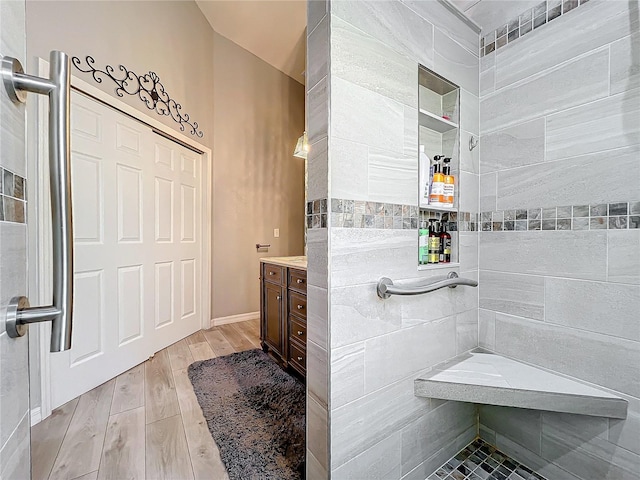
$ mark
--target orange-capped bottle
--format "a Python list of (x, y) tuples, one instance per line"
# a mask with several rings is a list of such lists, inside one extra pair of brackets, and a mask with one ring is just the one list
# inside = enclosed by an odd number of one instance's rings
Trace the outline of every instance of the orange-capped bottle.
[(440, 206), (444, 203), (444, 175), (441, 170), (441, 166), (439, 163), (435, 163), (434, 167), (434, 171), (432, 184), (431, 191), (429, 198), (429, 205)]

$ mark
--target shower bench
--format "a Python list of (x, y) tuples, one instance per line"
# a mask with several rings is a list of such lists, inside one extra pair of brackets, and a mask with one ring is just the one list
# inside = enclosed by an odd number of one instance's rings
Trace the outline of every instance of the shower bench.
[(416, 396), (473, 403), (485, 404), (623, 419), (627, 416), (627, 401), (604, 390), (552, 372), (492, 353), (478, 352), (469, 352), (435, 367), (414, 382), (414, 391)]

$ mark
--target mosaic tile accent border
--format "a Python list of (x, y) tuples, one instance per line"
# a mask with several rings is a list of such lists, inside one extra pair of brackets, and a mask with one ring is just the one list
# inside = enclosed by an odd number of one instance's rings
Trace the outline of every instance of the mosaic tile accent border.
[(532, 8), (528, 9), (520, 15), (501, 27), (481, 38), (480, 49), (480, 56), (483, 57), (504, 46), (513, 42), (532, 31), (588, 2), (590, 0), (545, 0)]
[(484, 212), (480, 213), (480, 227), (482, 231), (568, 230), (640, 229), (640, 201), (633, 202), (621, 202), (605, 204), (565, 206), (546, 208), (525, 209)]
[(0, 168), (0, 221), (19, 223), (26, 223), (26, 179), (6, 169)]
[(475, 231), (477, 227), (477, 214), (466, 212), (459, 212), (428, 214), (415, 205), (395, 204), (345, 199), (321, 199), (308, 202), (306, 206), (306, 215), (307, 229), (326, 228), (329, 224), (333, 227), (348, 228), (389, 229), (418, 229), (420, 221), (435, 218), (444, 222), (448, 231)]
[(426, 480), (546, 480), (545, 478), (524, 465), (514, 460), (494, 447), (480, 439), (476, 439), (442, 466)]

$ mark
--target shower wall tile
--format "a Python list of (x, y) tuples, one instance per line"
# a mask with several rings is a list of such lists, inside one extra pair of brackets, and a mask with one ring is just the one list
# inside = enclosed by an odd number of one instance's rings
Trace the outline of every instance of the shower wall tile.
[[(365, 391), (369, 393), (407, 377), (416, 378), (415, 374), (427, 368), (431, 367), (456, 355), (456, 325), (455, 316), (446, 318), (404, 329), (365, 341)], [(425, 339), (429, 339), (429, 348), (425, 348)]]
[[(528, 34), (526, 38), (498, 51), (496, 60), (497, 68), (497, 88), (501, 88), (536, 74), (541, 71), (554, 67), (630, 34), (638, 29), (638, 6), (636, 2), (601, 1), (582, 6), (570, 15), (560, 17), (544, 27)], [(608, 74), (608, 67), (604, 67), (604, 73)]]
[(331, 344), (333, 349), (360, 342), (373, 337), (390, 333), (398, 330), (402, 327), (401, 304), (394, 298), (383, 301), (377, 299), (374, 283), (345, 287), (336, 287), (332, 289), (330, 310), (331, 318)]
[(586, 439), (597, 437), (607, 440), (609, 431), (609, 422), (615, 420), (604, 417), (600, 417), (556, 412), (545, 412), (542, 413), (542, 420), (544, 424), (563, 429), (574, 434), (581, 436)]
[(429, 22), (434, 25), (452, 39), (474, 54), (478, 53), (479, 43), (479, 34), (472, 29), (465, 25), (463, 21), (443, 5), (438, 2), (427, 2), (419, 0), (405, 0), (404, 3)]
[(11, 479), (27, 479), (31, 478), (30, 446), (30, 415), (26, 411), (14, 431), (0, 451), (0, 464), (2, 467), (0, 471), (0, 478)]
[(367, 146), (362, 144), (334, 137), (332, 139), (331, 152), (332, 156), (331, 181), (331, 190), (333, 198), (348, 198), (356, 200), (368, 200), (369, 159), (368, 154), (369, 150)]
[(328, 7), (328, 0), (310, 0), (307, 4), (307, 21), (308, 31), (312, 32), (322, 19), (327, 15)]
[(308, 153), (307, 164), (307, 201), (322, 199), (328, 197), (328, 138), (324, 137), (315, 143), (310, 145), (310, 149)]
[(640, 374), (640, 343), (605, 335), (537, 322), (533, 322), (517, 317), (496, 313), (496, 351), (507, 356), (562, 373), (636, 397), (640, 397), (640, 384), (636, 381)]
[(308, 262), (307, 274), (308, 278), (308, 285), (327, 289), (328, 271), (328, 252), (327, 229), (309, 229), (307, 232), (307, 251), (308, 257), (312, 257), (312, 260)]
[(459, 210), (466, 212), (477, 213), (479, 210), (479, 175), (474, 174), (464, 171), (460, 171), (459, 178)]
[(460, 269), (468, 271), (478, 269), (478, 234), (475, 232), (459, 232), (459, 261), (461, 265)]
[(336, 348), (332, 350), (331, 369), (332, 378), (331, 391), (331, 404), (332, 408), (337, 408), (347, 404), (365, 395), (364, 361), (364, 343), (360, 342), (343, 347)]
[(315, 400), (326, 410), (328, 403), (328, 356), (327, 351), (311, 341), (307, 341), (306, 345), (307, 361), (306, 381), (307, 389), (307, 394)]
[(332, 38), (331, 67), (333, 75), (412, 107), (418, 106), (418, 92), (416, 86), (418, 82), (418, 69), (416, 64), (407, 57), (400, 54), (387, 45), (335, 16), (332, 19)]
[(307, 447), (322, 466), (329, 464), (327, 447), (328, 429), (328, 413), (325, 407), (321, 406), (312, 396), (307, 396), (307, 410), (306, 414), (307, 428), (307, 437), (306, 439)]
[(480, 308), (479, 311), (479, 346), (494, 352), (496, 346), (495, 341), (495, 319), (496, 313), (491, 310), (487, 310)]
[(332, 477), (346, 479), (365, 478), (369, 480), (386, 480), (390, 478), (400, 478), (402, 475), (402, 461), (401, 457), (402, 445), (402, 440), (400, 432), (396, 432), (344, 464), (332, 472)]
[(376, 283), (381, 275), (394, 279), (409, 278), (416, 275), (416, 255), (418, 238), (416, 230), (338, 229), (332, 229), (331, 234), (331, 280), (333, 288), (342, 286), (355, 285), (367, 283)]
[(604, 49), (565, 64), (553, 70), (530, 77), (522, 83), (501, 89), (481, 99), (480, 117), (481, 135), (534, 118), (552, 113), (593, 100), (607, 96), (609, 79), (608, 71), (609, 59), (608, 49)]
[(308, 56), (306, 75), (306, 81), (308, 85), (315, 86), (320, 80), (328, 75), (329, 45), (329, 16), (325, 16), (309, 35), (307, 48)]
[(538, 276), (502, 273), (482, 270), (479, 276), (479, 304), (480, 308), (542, 321), (545, 319), (545, 277)]
[(307, 337), (308, 341), (312, 341), (320, 347), (324, 349), (328, 349), (328, 333), (329, 323), (327, 290), (313, 285), (307, 285)]
[[(403, 474), (408, 473), (420, 464), (426, 458), (436, 454), (443, 444), (447, 444), (455, 440), (460, 431), (463, 431), (475, 425), (473, 419), (475, 415), (475, 405), (467, 403), (449, 401), (437, 407), (434, 411), (424, 415), (416, 421), (404, 428), (402, 432), (402, 460)], [(423, 445), (429, 445), (428, 450), (424, 449)]]
[(545, 162), (545, 121), (543, 117), (531, 121), (512, 126), (483, 136), (481, 141), (482, 157), (481, 162), (482, 174), (498, 170), (507, 169)]
[(338, 1), (331, 4), (331, 13), (372, 36), (397, 51), (408, 56), (426, 67), (433, 68), (433, 25), (416, 15), (403, 2), (388, 2), (366, 1), (358, 2)]
[(3, 367), (3, 372), (0, 378), (0, 393), (2, 400), (2, 408), (0, 412), (0, 424), (3, 428), (0, 432), (0, 445), (4, 445), (12, 436), (13, 432), (18, 426), (25, 413), (25, 405), (29, 405), (29, 401), (28, 380), (28, 340), (27, 336), (17, 339), (11, 339), (4, 331), (0, 336), (0, 363)]
[(637, 254), (640, 250), (640, 230), (634, 229), (626, 231), (608, 231), (608, 251), (607, 249), (608, 263), (607, 280), (610, 282), (619, 282), (640, 285), (640, 255)]
[(418, 205), (418, 200), (418, 163), (415, 157), (378, 149), (370, 148), (368, 154), (368, 193), (367, 200), (388, 203)]
[(386, 438), (393, 435), (431, 410), (429, 399), (415, 397), (413, 388), (414, 378), (407, 378), (341, 407), (336, 409), (332, 409), (331, 428), (331, 458), (334, 469), (344, 464), (351, 459), (364, 452)]
[(611, 94), (614, 94), (640, 87), (640, 59), (634, 50), (640, 42), (640, 31), (611, 44), (610, 49), (611, 56), (610, 75), (610, 84)]
[(640, 400), (636, 399), (629, 399), (629, 405), (626, 419), (622, 420), (614, 419), (609, 420), (608, 440), (613, 443), (634, 453), (640, 454)]
[(603, 154), (588, 154), (557, 161), (517, 168), (498, 173), (497, 202), (498, 210), (535, 207), (554, 207), (560, 205), (575, 205), (617, 202), (626, 198), (632, 199), (640, 198), (640, 163), (636, 160), (640, 154), (640, 144), (606, 153), (611, 158), (615, 158), (616, 166), (625, 175), (603, 175)]
[[(479, 92), (481, 98), (495, 91), (495, 75), (496, 71), (495, 67), (492, 67), (480, 73), (479, 86)], [(486, 56), (482, 59), (490, 57)]]
[(521, 409), (495, 406), (491, 405), (479, 405), (479, 417), (481, 424), (493, 430), (500, 431), (505, 436), (525, 447), (529, 450), (539, 455), (542, 430), (542, 412), (537, 410)]
[(607, 269), (607, 231), (538, 231), (534, 232), (480, 232), (480, 269), (513, 273), (556, 276), (570, 278), (598, 280), (605, 280)]
[(497, 210), (497, 173), (484, 173), (480, 175), (480, 212), (494, 211)]
[(332, 136), (360, 143), (384, 150), (402, 153), (404, 149), (404, 110), (402, 104), (391, 99), (336, 77), (332, 75), (331, 114)]
[(475, 349), (478, 345), (478, 312), (477, 308), (475, 308), (466, 312), (456, 315), (455, 321), (456, 331), (456, 355), (459, 355), (470, 350)]
[[(470, 144), (470, 140), (473, 135), (475, 141), (478, 141), (478, 136), (465, 131), (460, 131), (461, 141), (460, 170), (476, 174), (480, 174), (480, 149), (476, 146), (473, 150), (469, 151), (468, 145)], [(456, 150), (453, 157), (454, 161), (457, 156), (457, 150)]]
[(307, 101), (308, 143), (313, 144), (327, 136), (328, 130), (328, 76), (321, 80), (307, 92)]
[[(465, 89), (460, 89), (460, 129), (478, 136), (480, 132), (479, 125), (479, 99), (477, 95), (471, 93)], [(464, 142), (463, 145), (467, 145)]]
[(477, 55), (472, 53), (453, 40), (436, 27), (434, 35), (435, 56), (434, 65), (434, 70), (444, 77), (456, 82), (459, 86), (476, 96), (479, 95), (479, 81), (478, 77), (479, 59)]
[(628, 285), (611, 283), (582, 281), (549, 277), (545, 279), (544, 293), (545, 311), (547, 322), (593, 332), (616, 336), (640, 342), (640, 322), (638, 322), (638, 312), (640, 312), (640, 285)]
[(604, 151), (640, 144), (640, 89), (634, 89), (552, 115), (548, 116), (546, 120), (546, 159), (551, 160)]
[(640, 472), (640, 456), (619, 447), (599, 437), (588, 438), (578, 433), (543, 422), (542, 449), (541, 456), (552, 460), (560, 466), (570, 470), (582, 478), (592, 478), (630, 480), (637, 479)]

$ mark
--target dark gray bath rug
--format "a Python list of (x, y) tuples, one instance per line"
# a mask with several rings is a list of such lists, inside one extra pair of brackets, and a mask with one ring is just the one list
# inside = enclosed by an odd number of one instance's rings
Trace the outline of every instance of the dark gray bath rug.
[(305, 387), (302, 382), (284, 371), (263, 351), (256, 349), (207, 360), (196, 362), (189, 366), (188, 374), (211, 433), (219, 449), (222, 460), (227, 470), (230, 480), (299, 480), (305, 478)]

